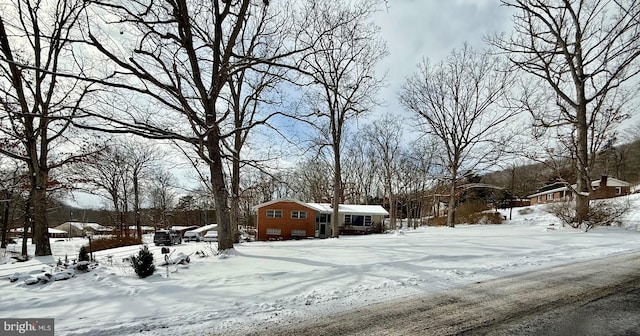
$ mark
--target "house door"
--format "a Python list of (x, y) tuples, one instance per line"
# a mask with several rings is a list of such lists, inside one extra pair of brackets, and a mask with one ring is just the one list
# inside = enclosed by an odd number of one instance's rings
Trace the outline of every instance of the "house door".
[(331, 215), (329, 214), (317, 214), (316, 219), (316, 223), (315, 227), (316, 231), (316, 237), (321, 238), (325, 238), (328, 236), (328, 232), (330, 228), (330, 221)]

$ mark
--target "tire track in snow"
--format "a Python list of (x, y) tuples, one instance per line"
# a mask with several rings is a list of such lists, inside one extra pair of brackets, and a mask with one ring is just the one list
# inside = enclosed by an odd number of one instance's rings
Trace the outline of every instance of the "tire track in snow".
[[(407, 298), (393, 302), (381, 303), (333, 316), (319, 316), (312, 321), (286, 321), (282, 324), (257, 326), (250, 330), (237, 331), (236, 335), (367, 335), (466, 335), (485, 334), (497, 327), (563, 307), (588, 303), (620, 292), (640, 288), (640, 251), (610, 257), (540, 270), (477, 283), (454, 289), (442, 294)], [(226, 330), (225, 335), (234, 334)]]

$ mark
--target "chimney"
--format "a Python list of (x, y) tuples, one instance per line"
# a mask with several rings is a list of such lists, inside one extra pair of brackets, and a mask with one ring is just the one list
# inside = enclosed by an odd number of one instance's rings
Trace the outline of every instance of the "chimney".
[(601, 177), (600, 184), (600, 188), (605, 187), (607, 186), (608, 176), (606, 175), (602, 175)]

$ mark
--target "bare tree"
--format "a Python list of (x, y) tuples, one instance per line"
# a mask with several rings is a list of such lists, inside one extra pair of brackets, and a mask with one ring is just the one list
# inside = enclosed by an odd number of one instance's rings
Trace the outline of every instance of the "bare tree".
[(516, 114), (515, 110), (501, 108), (500, 103), (510, 82), (509, 73), (497, 71), (501, 68), (500, 60), (485, 53), (478, 53), (465, 44), (460, 50), (454, 50), (446, 60), (433, 66), (426, 60), (421, 66), (419, 71), (406, 81), (402, 89), (401, 103), (416, 115), (418, 121), (427, 134), (431, 134), (439, 139), (444, 153), (444, 164), (447, 168), (450, 194), (449, 198), (447, 223), (450, 227), (454, 226), (456, 200), (456, 186), (461, 174), (491, 160), (495, 159), (506, 140), (500, 137), (500, 130)]
[(345, 201), (355, 204), (370, 204), (372, 197), (377, 186), (381, 181), (379, 177), (379, 166), (374, 158), (374, 153), (371, 145), (361, 133), (361, 131), (355, 131), (345, 138), (344, 149), (345, 153), (342, 158), (343, 160), (343, 174), (346, 187)]
[[(427, 211), (423, 211), (428, 202), (425, 202), (426, 192), (432, 188), (436, 180), (436, 176), (441, 176), (441, 165), (439, 165), (440, 152), (436, 141), (428, 137), (423, 137), (412, 142), (408, 148), (402, 153), (399, 165), (399, 177), (405, 186), (404, 190), (405, 203), (408, 204), (408, 213), (409, 221), (415, 218), (420, 218), (420, 224), (422, 219)], [(414, 228), (417, 226), (418, 222), (414, 222)]]
[[(132, 139), (121, 139), (110, 142), (109, 148), (87, 158), (83, 164), (78, 164), (74, 169), (76, 176), (76, 180), (83, 189), (93, 194), (97, 194), (109, 200), (115, 213), (113, 219), (119, 228), (120, 234), (129, 235), (129, 230), (124, 226), (129, 216), (129, 205), (133, 206), (133, 213), (137, 236), (141, 237), (142, 233), (141, 224), (141, 212), (140, 212), (143, 182), (148, 177), (160, 158), (161, 151), (153, 144), (140, 142)], [(131, 193), (134, 199), (130, 198)]]
[(169, 226), (168, 216), (177, 199), (176, 184), (175, 178), (171, 172), (164, 168), (160, 167), (151, 174), (148, 193), (150, 197), (154, 223), (159, 224), (160, 227), (165, 228)]
[(132, 190), (134, 199), (133, 200), (134, 221), (137, 237), (142, 238), (141, 217), (140, 209), (141, 203), (141, 194), (142, 192), (141, 183), (156, 165), (161, 156), (160, 150), (153, 144), (140, 142), (132, 140), (124, 141), (121, 145), (121, 154), (125, 163), (128, 167), (129, 178), (131, 179)]
[[(269, 121), (272, 117), (282, 114), (283, 98), (279, 91), (280, 84), (287, 79), (288, 68), (268, 63), (263, 63), (250, 68), (243, 68), (236, 72), (229, 75), (227, 79), (229, 108), (233, 111), (233, 119), (230, 155), (231, 167), (230, 178), (231, 190), (230, 213), (231, 223), (239, 223), (241, 194), (241, 168), (245, 166), (260, 168), (268, 158), (260, 160), (250, 159), (243, 152), (246, 148), (251, 135), (260, 127), (269, 127)], [(238, 49), (242, 55), (258, 55), (262, 57), (282, 53), (286, 44), (286, 35), (281, 30), (283, 22), (276, 26), (270, 23), (281, 20), (267, 11), (262, 11), (259, 17), (250, 18), (242, 30)], [(235, 243), (239, 241), (238, 225), (234, 225), (232, 229)], [(271, 43), (262, 43), (267, 36)]]
[(386, 197), (388, 197), (391, 229), (396, 230), (397, 208), (397, 201), (396, 197), (398, 176), (399, 165), (401, 153), (402, 127), (398, 118), (390, 114), (386, 114), (379, 120), (373, 122), (364, 132), (365, 136), (371, 144), (374, 156), (373, 157), (376, 163), (381, 165), (382, 179)]
[(122, 152), (122, 148), (118, 146), (113, 146), (91, 156), (81, 165), (76, 165), (74, 168), (80, 188), (92, 194), (99, 195), (110, 202), (114, 212), (112, 220), (118, 229), (119, 235), (125, 235), (124, 220), (127, 201), (125, 194), (130, 187), (129, 167), (126, 160), (126, 155)]
[(365, 0), (352, 4), (337, 0), (320, 2), (309, 2), (310, 22), (305, 32), (309, 40), (315, 41), (312, 55), (304, 60), (301, 67), (306, 74), (311, 77), (312, 86), (308, 96), (311, 107), (319, 120), (315, 125), (319, 125), (324, 136), (322, 145), (330, 149), (333, 157), (333, 191), (332, 204), (333, 208), (331, 237), (338, 237), (338, 205), (342, 197), (341, 145), (343, 140), (343, 132), (348, 121), (368, 111), (376, 104), (375, 97), (383, 82), (375, 77), (376, 64), (387, 54), (386, 44), (378, 37), (379, 28), (369, 21), (372, 14), (376, 9), (374, 2)]
[(76, 138), (77, 142), (72, 142), (71, 120), (83, 112), (83, 101), (89, 90), (89, 86), (72, 78), (68, 75), (82, 73), (84, 65), (77, 57), (69, 42), (76, 38), (79, 19), (87, 3), (81, 0), (59, 0), (47, 2), (30, 0), (16, 0), (9, 4), (4, 4), (0, 24), (0, 130), (3, 136), (0, 153), (24, 162), (28, 166), (31, 187), (29, 201), (34, 223), (33, 240), (36, 246), (35, 256), (51, 255), (46, 212), (47, 206), (47, 187), (50, 182), (49, 174), (53, 170), (78, 159), (91, 149), (90, 140)]
[[(208, 165), (211, 190), (214, 195), (219, 227), (218, 245), (221, 251), (233, 248), (234, 241), (229, 206), (228, 182), (224, 162), (232, 154), (227, 150), (227, 140), (235, 134), (233, 114), (222, 98), (229, 89), (228, 84), (232, 77), (246, 69), (255, 67), (259, 64), (275, 64), (287, 58), (298, 50), (295, 41), (282, 44), (275, 55), (271, 49), (246, 49), (244, 29), (253, 18), (260, 18), (277, 3), (267, 6), (267, 2), (251, 0), (227, 1), (146, 0), (122, 1), (94, 0), (95, 18), (104, 17), (103, 21), (96, 20), (89, 36), (92, 45), (117, 67), (102, 83), (119, 89), (139, 98), (129, 100), (131, 104), (111, 107), (117, 113), (111, 116), (103, 114), (97, 115), (103, 124), (108, 121), (108, 126), (97, 127), (114, 132), (131, 132), (151, 138), (179, 140), (193, 145), (199, 157)], [(270, 34), (257, 33), (249, 38), (255, 39), (254, 45), (268, 46), (272, 40)], [(267, 28), (279, 31), (295, 30), (279, 22), (275, 22)], [(108, 40), (102, 37), (115, 29), (121, 32), (124, 38)], [(153, 112), (141, 110), (150, 108), (138, 102), (151, 99), (155, 104)], [(83, 126), (96, 128), (96, 124), (87, 123)], [(135, 41), (131, 46), (127, 41)]]
[(513, 65), (530, 76), (524, 79), (534, 84), (526, 89), (522, 105), (532, 113), (537, 129), (554, 128), (557, 132), (557, 138), (568, 153), (575, 167), (577, 182), (576, 216), (575, 220), (579, 223), (587, 219), (589, 211), (590, 176), (598, 151), (615, 133), (615, 127), (626, 118), (624, 107), (629, 98), (624, 85), (639, 72), (638, 59), (640, 53), (640, 1), (606, 1), (596, 0), (586, 1), (564, 0), (541, 1), (533, 0), (503, 0), (502, 4), (517, 11), (513, 18), (516, 32), (511, 36), (498, 36), (491, 39), (491, 43), (507, 54)]
[(297, 198), (307, 201), (318, 202), (327, 202), (331, 199), (332, 191), (331, 165), (320, 157), (315, 157), (299, 162), (296, 167), (289, 182)]

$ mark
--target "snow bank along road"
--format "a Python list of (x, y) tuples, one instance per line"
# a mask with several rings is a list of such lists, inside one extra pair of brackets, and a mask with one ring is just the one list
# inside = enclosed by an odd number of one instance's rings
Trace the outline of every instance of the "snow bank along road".
[[(393, 302), (378, 304), (335, 316), (319, 317), (314, 322), (289, 321), (282, 325), (264, 325), (241, 333), (247, 335), (473, 335), (564, 335), (577, 333), (583, 335), (640, 335), (640, 303), (631, 300), (632, 312), (620, 304), (618, 297), (626, 295), (637, 298), (640, 291), (640, 251), (611, 257), (541, 270), (478, 283), (455, 289), (439, 295), (415, 297)], [(602, 305), (590, 308), (592, 316), (580, 316), (576, 321), (562, 314), (579, 315), (595, 302)], [(604, 305), (608, 301), (618, 313), (608, 313), (613, 320), (602, 322), (608, 312), (599, 312), (594, 309), (610, 309)], [(598, 331), (597, 328), (617, 328), (618, 332), (612, 329)]]

